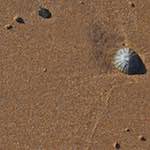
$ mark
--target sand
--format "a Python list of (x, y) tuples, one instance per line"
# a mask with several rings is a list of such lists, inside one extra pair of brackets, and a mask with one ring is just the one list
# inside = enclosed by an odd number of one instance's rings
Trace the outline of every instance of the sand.
[[(125, 46), (133, 48), (142, 58), (148, 71), (150, 66), (150, 54), (149, 50), (150, 44), (150, 35), (149, 31), (150, 17), (150, 5), (149, 0), (133, 0), (135, 1), (126, 0), (42, 0), (37, 1), (31, 0), (7, 0), (1, 1), (0, 10), (0, 75), (0, 149), (3, 150), (114, 150), (114, 143), (120, 143), (120, 150), (146, 150), (150, 149), (150, 106), (149, 100), (150, 96), (150, 80), (149, 71), (144, 75), (140, 75), (129, 76), (119, 72), (112, 66), (111, 60), (113, 55), (117, 49)], [(44, 19), (38, 15), (38, 10), (40, 6), (48, 8), (52, 14), (52, 18)], [(22, 17), (25, 23), (21, 25), (13, 20), (16, 15)], [(145, 141), (139, 139), (139, 136), (144, 136)], [(9, 29), (5, 28), (8, 24), (13, 26)]]

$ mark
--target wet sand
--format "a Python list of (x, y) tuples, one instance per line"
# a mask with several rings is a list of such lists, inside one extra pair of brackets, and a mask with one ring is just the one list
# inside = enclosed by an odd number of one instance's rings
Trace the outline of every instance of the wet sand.
[[(150, 147), (150, 104), (149, 100), (150, 94), (150, 79), (149, 75), (150, 59), (150, 54), (149, 50), (150, 44), (150, 35), (149, 31), (150, 17), (150, 4), (148, 0), (141, 1), (105, 0), (75, 0), (45, 0), (41, 1), (27, 0), (8, 0), (6, 1), (1, 1), (0, 10), (1, 10), (0, 17), (0, 88), (0, 149), (5, 150), (90, 150), (114, 150), (114, 142), (119, 142), (121, 150), (148, 150)], [(112, 66), (111, 59), (116, 50), (124, 46), (131, 47), (140, 55), (144, 62), (148, 71), (145, 75), (139, 75), (130, 76), (120, 73)], [(52, 18), (46, 19), (39, 16), (37, 12), (40, 6), (48, 8), (52, 14)], [(12, 19), (17, 15), (21, 16), (26, 23), (20, 24)], [(143, 135), (146, 140), (140, 140), (139, 135)], [(8, 29), (4, 26), (11, 24), (12, 28)], [(125, 129), (129, 128), (129, 132)]]

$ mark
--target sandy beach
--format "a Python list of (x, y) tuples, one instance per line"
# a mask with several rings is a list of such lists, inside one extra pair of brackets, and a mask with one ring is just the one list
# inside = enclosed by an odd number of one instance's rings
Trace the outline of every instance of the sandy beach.
[[(150, 22), (150, 4), (149, 0), (72, 0), (1, 0), (0, 11), (0, 111), (0, 150), (115, 150), (116, 142), (122, 150), (150, 150), (150, 77), (149, 73), (150, 63), (150, 32), (149, 28)], [(127, 75), (120, 72), (112, 66), (112, 58), (114, 54), (118, 49), (124, 47), (131, 47), (140, 55), (147, 69), (147, 73), (143, 75)], [(47, 8), (51, 14), (51, 18), (44, 18), (38, 15), (38, 10), (40, 7)], [(14, 20), (14, 16), (20, 16), (24, 21), (24, 23), (19, 23)]]

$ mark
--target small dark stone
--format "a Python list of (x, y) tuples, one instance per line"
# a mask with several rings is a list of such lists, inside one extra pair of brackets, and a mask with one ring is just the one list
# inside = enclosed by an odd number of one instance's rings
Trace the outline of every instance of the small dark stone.
[(13, 28), (14, 27), (10, 24), (8, 24), (4, 26), (7, 30), (8, 28), (8, 30)]
[(78, 2), (83, 5), (86, 4), (82, 1)]
[(122, 43), (122, 46), (126, 46), (126, 43)]
[(129, 128), (125, 128), (126, 133), (127, 132), (130, 132), (130, 129)]
[(16, 16), (15, 15), (14, 20), (18, 23), (24, 24), (25, 23), (23, 18), (18, 16)]
[(40, 7), (40, 9), (38, 11), (39, 16), (43, 17), (44, 18), (51, 18), (52, 16), (51, 12), (47, 9), (45, 8)]
[(146, 139), (143, 135), (139, 135), (138, 139), (139, 137), (139, 140), (144, 141), (146, 141)]
[(134, 9), (135, 5), (134, 3), (133, 3), (131, 3), (131, 7), (133, 7)]
[(47, 72), (47, 68), (43, 68), (43, 72)]
[(114, 148), (119, 149), (120, 149), (120, 144), (117, 142), (116, 142), (113, 144)]

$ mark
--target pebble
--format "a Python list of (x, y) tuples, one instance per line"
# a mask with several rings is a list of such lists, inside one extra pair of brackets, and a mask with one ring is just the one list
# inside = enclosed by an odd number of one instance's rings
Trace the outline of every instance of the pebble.
[(39, 16), (43, 17), (44, 18), (51, 18), (52, 16), (51, 12), (46, 8), (40, 7), (40, 9), (38, 11)]
[(84, 4), (86, 4), (82, 1), (78, 2), (83, 5)]
[(140, 135), (138, 136), (139, 140), (144, 141), (146, 141), (146, 138), (142, 135)]
[(130, 129), (129, 128), (125, 128), (126, 133), (127, 132), (130, 132)]
[(120, 144), (117, 142), (116, 141), (113, 145), (114, 148), (116, 149), (120, 149)]
[(8, 24), (4, 26), (7, 30), (8, 28), (8, 30), (13, 28), (14, 27), (10, 24)]
[(47, 68), (43, 68), (43, 72), (47, 72)]
[(131, 7), (133, 7), (134, 9), (135, 5), (134, 3), (133, 3), (131, 3)]
[(123, 45), (124, 47), (129, 45), (126, 43), (122, 43), (122, 47)]
[(135, 4), (133, 2), (129, 2), (129, 3), (133, 9), (135, 6)]
[(23, 18), (18, 16), (15, 16), (14, 19), (17, 23), (24, 24), (25, 23)]

